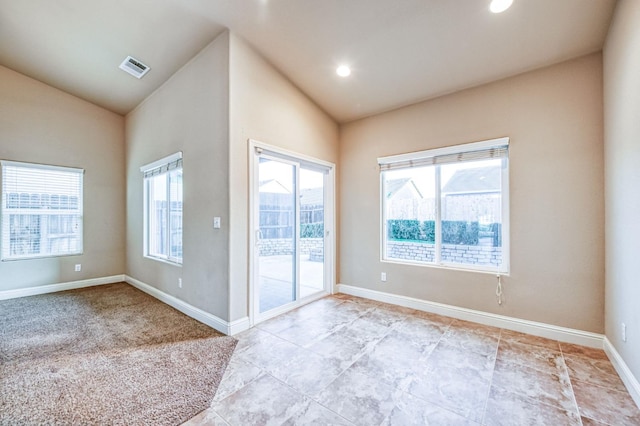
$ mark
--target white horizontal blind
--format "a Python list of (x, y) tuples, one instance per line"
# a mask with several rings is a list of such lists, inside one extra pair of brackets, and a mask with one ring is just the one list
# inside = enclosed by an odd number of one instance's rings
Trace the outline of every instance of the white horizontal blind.
[(393, 156), (379, 158), (378, 161), (381, 171), (401, 169), (415, 167), (421, 167), (440, 164), (446, 164), (469, 161), (476, 161), (488, 159), (505, 158), (508, 156), (509, 138), (501, 138), (492, 140), (450, 147)]
[(169, 172), (169, 171), (182, 168), (182, 158), (180, 158), (170, 162), (144, 171), (144, 178), (148, 178)]
[(182, 153), (183, 152), (179, 151), (175, 153), (140, 167), (140, 171), (142, 172), (145, 179), (165, 173), (166, 173), (172, 170), (182, 168)]
[(2, 260), (13, 260), (29, 258), (82, 254), (83, 191), (83, 169), (6, 161), (1, 161), (2, 173), (2, 251)]

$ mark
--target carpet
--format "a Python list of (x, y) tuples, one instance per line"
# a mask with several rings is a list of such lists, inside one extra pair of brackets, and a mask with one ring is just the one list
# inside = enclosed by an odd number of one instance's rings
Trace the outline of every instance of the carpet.
[(0, 301), (0, 425), (74, 425), (78, 424), (143, 425), (174, 425), (182, 423), (209, 407), (237, 342), (234, 338), (222, 334), (125, 283), (119, 283), (49, 294)]

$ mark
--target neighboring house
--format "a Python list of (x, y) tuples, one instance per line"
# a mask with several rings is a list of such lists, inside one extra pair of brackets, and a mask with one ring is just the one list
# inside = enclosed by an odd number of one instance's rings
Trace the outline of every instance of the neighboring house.
[(476, 167), (456, 171), (442, 189), (443, 200), (442, 205), (442, 215), (446, 220), (461, 221), (479, 221), (489, 223), (500, 222), (501, 212), (500, 194), (501, 180), (500, 167)]
[(387, 200), (410, 199), (422, 199), (423, 195), (417, 187), (413, 179), (409, 178), (400, 178), (386, 181), (386, 192)]
[(387, 219), (415, 219), (426, 220), (433, 219), (434, 205), (434, 200), (431, 198), (425, 198), (422, 193), (416, 185), (412, 178), (399, 178), (386, 181), (385, 191), (386, 197)]

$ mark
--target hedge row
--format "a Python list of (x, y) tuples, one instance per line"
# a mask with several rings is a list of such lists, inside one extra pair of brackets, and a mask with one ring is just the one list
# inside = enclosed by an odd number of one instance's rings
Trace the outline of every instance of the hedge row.
[[(480, 237), (491, 237), (493, 240), (493, 247), (501, 247), (501, 223), (495, 223), (480, 226), (478, 222), (456, 221), (442, 221), (442, 242), (445, 244), (468, 245), (478, 245)], [(435, 221), (404, 220), (387, 220), (387, 237), (392, 240), (402, 240), (423, 241), (427, 243), (435, 243)]]
[(301, 224), (300, 233), (300, 238), (322, 238), (324, 233), (324, 226), (323, 222), (317, 222), (315, 223), (305, 223)]

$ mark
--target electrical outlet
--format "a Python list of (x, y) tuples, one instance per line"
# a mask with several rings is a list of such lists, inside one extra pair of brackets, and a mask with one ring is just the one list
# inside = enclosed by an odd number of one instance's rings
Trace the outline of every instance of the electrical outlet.
[(178, 278), (178, 284), (179, 288), (182, 288), (182, 278)]
[(80, 272), (82, 267), (81, 264), (76, 264), (75, 267), (75, 272)]
[(381, 274), (380, 278), (382, 282), (386, 282), (387, 280), (387, 276), (386, 272), (381, 272)]
[(214, 219), (213, 223), (214, 229), (220, 229), (221, 227), (221, 218), (219, 217), (214, 217)]
[(627, 340), (626, 328), (626, 324), (625, 323), (621, 323), (622, 337), (623, 342), (626, 342)]

